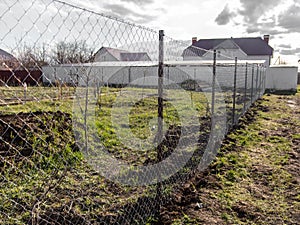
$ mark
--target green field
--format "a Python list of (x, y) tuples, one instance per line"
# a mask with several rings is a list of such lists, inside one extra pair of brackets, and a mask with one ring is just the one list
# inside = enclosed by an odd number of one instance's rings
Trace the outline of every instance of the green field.
[[(105, 162), (101, 151), (106, 152), (115, 158), (130, 165), (129, 170), (120, 171), (125, 178), (129, 174), (140, 172), (137, 166), (150, 166), (157, 163), (159, 145), (155, 144), (157, 128), (157, 90), (149, 88), (103, 88), (99, 90), (67, 87), (60, 88), (28, 87), (26, 102), (23, 98), (22, 89), (1, 87), (0, 146), (0, 224), (112, 224), (116, 223), (129, 224), (295, 224), (299, 214), (299, 164), (297, 160), (299, 145), (299, 92), (295, 95), (264, 95), (241, 119), (235, 130), (228, 134), (216, 159), (207, 170), (194, 173), (190, 180), (187, 175), (196, 168), (201, 158), (201, 147), (205, 146), (210, 134), (210, 118), (207, 97), (204, 93), (171, 89), (165, 90), (163, 105), (164, 111), (163, 131), (165, 135), (161, 147), (162, 158), (165, 159), (173, 153), (183, 130), (199, 124), (200, 128), (195, 133), (185, 136), (186, 143), (193, 139), (201, 137), (198, 141), (199, 147), (196, 151), (188, 145), (183, 148), (184, 155), (194, 151), (193, 157), (173, 176), (162, 185), (163, 196), (169, 199), (161, 208), (161, 221), (157, 222), (154, 213), (157, 208), (157, 189), (156, 185), (132, 186), (113, 182), (101, 175), (87, 157), (94, 154), (94, 160)], [(217, 98), (224, 94), (226, 105), (221, 101), (216, 101), (216, 113), (225, 107), (230, 118), (232, 104), (231, 93), (216, 93)], [(243, 105), (239, 103), (236, 108), (240, 111)], [(88, 144), (84, 141), (85, 133), (88, 138)]]
[[(81, 225), (86, 221), (94, 222), (105, 221), (109, 223), (119, 220), (120, 214), (125, 218), (131, 215), (129, 211), (155, 200), (155, 186), (143, 187), (134, 187), (113, 183), (103, 177), (87, 162), (82, 145), (85, 142), (75, 138), (75, 132), (80, 133), (83, 138), (85, 130), (81, 125), (91, 127), (90, 131), (101, 139), (101, 145), (115, 158), (126, 162), (133, 166), (151, 165), (157, 162), (157, 146), (153, 143), (157, 129), (157, 98), (155, 89), (129, 88), (118, 89), (114, 88), (103, 88), (97, 92), (93, 89), (88, 89), (89, 104), (85, 104), (86, 88), (80, 88), (76, 90), (68, 87), (60, 88), (29, 87), (25, 99), (21, 88), (1, 87), (0, 130), (2, 137), (0, 144), (0, 168), (1, 172), (0, 187), (0, 224), (18, 224), (63, 221), (72, 224), (79, 220)], [(202, 120), (207, 117), (207, 101), (202, 93), (188, 92), (183, 93), (172, 89), (165, 92), (163, 130), (166, 134), (165, 147), (161, 150), (164, 158), (171, 154), (178, 137), (172, 138), (168, 135), (175, 134), (177, 129), (207, 122)], [(90, 153), (98, 147), (98, 143), (89, 136), (89, 141), (95, 149), (89, 148)], [(83, 121), (84, 115), (91, 116), (94, 120)], [(170, 192), (172, 186), (165, 186), (163, 192)], [(74, 123), (75, 119), (79, 124), (78, 129), (74, 131)], [(129, 221), (139, 221), (138, 217), (128, 218)], [(196, 136), (208, 130), (199, 130)], [(136, 137), (127, 143), (126, 138)], [(190, 168), (186, 168), (184, 173), (189, 172)], [(155, 204), (153, 204), (152, 214), (155, 209)], [(190, 118), (197, 118), (193, 122)]]

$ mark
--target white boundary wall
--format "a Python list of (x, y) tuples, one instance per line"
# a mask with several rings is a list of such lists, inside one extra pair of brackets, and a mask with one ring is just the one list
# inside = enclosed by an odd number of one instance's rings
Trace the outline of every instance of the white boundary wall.
[[(49, 66), (43, 67), (43, 82), (53, 84), (57, 81), (64, 83), (73, 84), (77, 86), (82, 86), (100, 84), (100, 85), (111, 84), (120, 84), (125, 85), (129, 84), (145, 86), (157, 86), (157, 80), (158, 62), (138, 62), (109, 62), (78, 64), (69, 64)], [(171, 85), (173, 82), (178, 84), (188, 80), (194, 80), (201, 83), (206, 83), (207, 85), (211, 85), (213, 76), (212, 61), (176, 61), (172, 62), (165, 62), (164, 75), (165, 80), (164, 85)], [(218, 59), (217, 66), (217, 82), (223, 87), (233, 87), (234, 75), (234, 61), (226, 60), (222, 61)], [(246, 63), (262, 65), (265, 61), (263, 60), (239, 60), (237, 71), (238, 75), (237, 88), (244, 88), (245, 84), (245, 66)], [(248, 83), (252, 80), (248, 79)]]
[(293, 91), (297, 89), (297, 85), (298, 67), (294, 66), (284, 65), (278, 65), (274, 66), (270, 66), (267, 70), (266, 85), (266, 89), (277, 91)]

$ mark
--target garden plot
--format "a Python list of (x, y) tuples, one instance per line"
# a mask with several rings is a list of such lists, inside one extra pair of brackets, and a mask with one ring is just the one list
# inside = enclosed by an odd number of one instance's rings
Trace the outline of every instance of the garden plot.
[[(88, 164), (75, 136), (74, 127), (74, 108), (75, 100), (68, 99), (53, 101), (49, 100), (32, 102), (27, 102), (21, 105), (1, 106), (0, 127), (1, 138), (0, 145), (0, 165), (1, 175), (0, 180), (1, 210), (2, 214), (0, 221), (6, 224), (27, 223), (34, 221), (40, 223), (64, 221), (68, 225), (79, 221), (83, 224), (87, 222), (102, 222), (113, 223), (121, 219), (133, 222), (138, 221), (140, 214), (144, 220), (148, 212), (150, 217), (154, 210), (145, 211), (144, 205), (151, 205), (155, 209), (155, 186), (134, 187), (113, 183), (99, 174), (93, 167)], [(156, 89), (127, 88), (123, 89), (108, 89), (104, 88), (99, 95), (92, 93), (96, 98), (94, 110), (96, 134), (100, 137), (103, 145), (113, 157), (135, 166), (156, 164), (157, 160), (157, 146), (144, 143), (151, 137), (155, 139), (155, 125), (157, 118), (157, 104)], [(162, 143), (163, 149), (163, 159), (169, 157), (177, 146), (182, 130), (194, 126), (194, 121), (182, 120), (179, 115), (184, 114), (188, 118), (192, 109), (196, 114), (199, 126), (196, 133), (184, 137), (187, 144), (190, 139), (197, 138), (198, 148), (187, 162), (185, 167), (169, 179), (169, 183), (181, 180), (196, 167), (209, 134), (210, 119), (207, 114), (207, 101), (202, 93), (193, 93), (187, 92), (188, 103), (178, 90), (170, 90), (164, 102), (164, 113), (165, 121), (164, 128), (165, 136)], [(136, 138), (137, 142), (132, 143), (133, 147), (128, 148), (120, 138), (123, 134), (125, 139), (129, 129)], [(112, 115), (126, 115), (127, 111), (129, 128), (124, 121), (117, 116), (112, 124)], [(139, 101), (135, 102), (130, 101), (133, 92), (141, 97)], [(163, 187), (165, 194), (171, 190), (172, 186), (166, 183)], [(43, 95), (42, 89), (36, 88), (36, 95)], [(55, 95), (57, 89), (53, 88), (47, 95)], [(143, 210), (131, 217), (138, 208)], [(185, 152), (193, 151), (187, 147)], [(186, 121), (190, 123), (182, 123)]]

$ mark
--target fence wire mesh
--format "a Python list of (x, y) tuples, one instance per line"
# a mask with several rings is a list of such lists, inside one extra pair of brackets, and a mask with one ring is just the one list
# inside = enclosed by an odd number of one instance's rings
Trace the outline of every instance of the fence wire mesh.
[[(233, 127), (252, 104), (264, 93), (265, 69), (262, 61), (242, 61), (230, 56), (192, 46), (190, 42), (178, 41), (164, 35), (162, 31), (157, 31), (57, 0), (10, 0), (0, 2), (0, 26), (4, 29), (0, 34), (0, 212), (0, 224), (141, 224), (152, 223), (160, 219), (160, 206), (169, 203), (177, 189), (197, 171), (205, 169), (214, 158), (225, 134)], [(200, 57), (205, 53), (206, 60)]]

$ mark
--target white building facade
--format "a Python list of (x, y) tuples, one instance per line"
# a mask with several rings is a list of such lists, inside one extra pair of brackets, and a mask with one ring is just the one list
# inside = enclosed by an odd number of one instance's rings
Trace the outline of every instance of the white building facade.
[(192, 45), (185, 49), (182, 55), (183, 60), (187, 61), (194, 60), (212, 60), (214, 49), (217, 53), (217, 60), (233, 60), (236, 56), (240, 60), (265, 60), (265, 66), (269, 67), (273, 53), (273, 48), (268, 44), (269, 40), (269, 36), (265, 34), (264, 39), (259, 37), (251, 38), (239, 38), (217, 39), (201, 39), (197, 42), (195, 38), (193, 38)]

